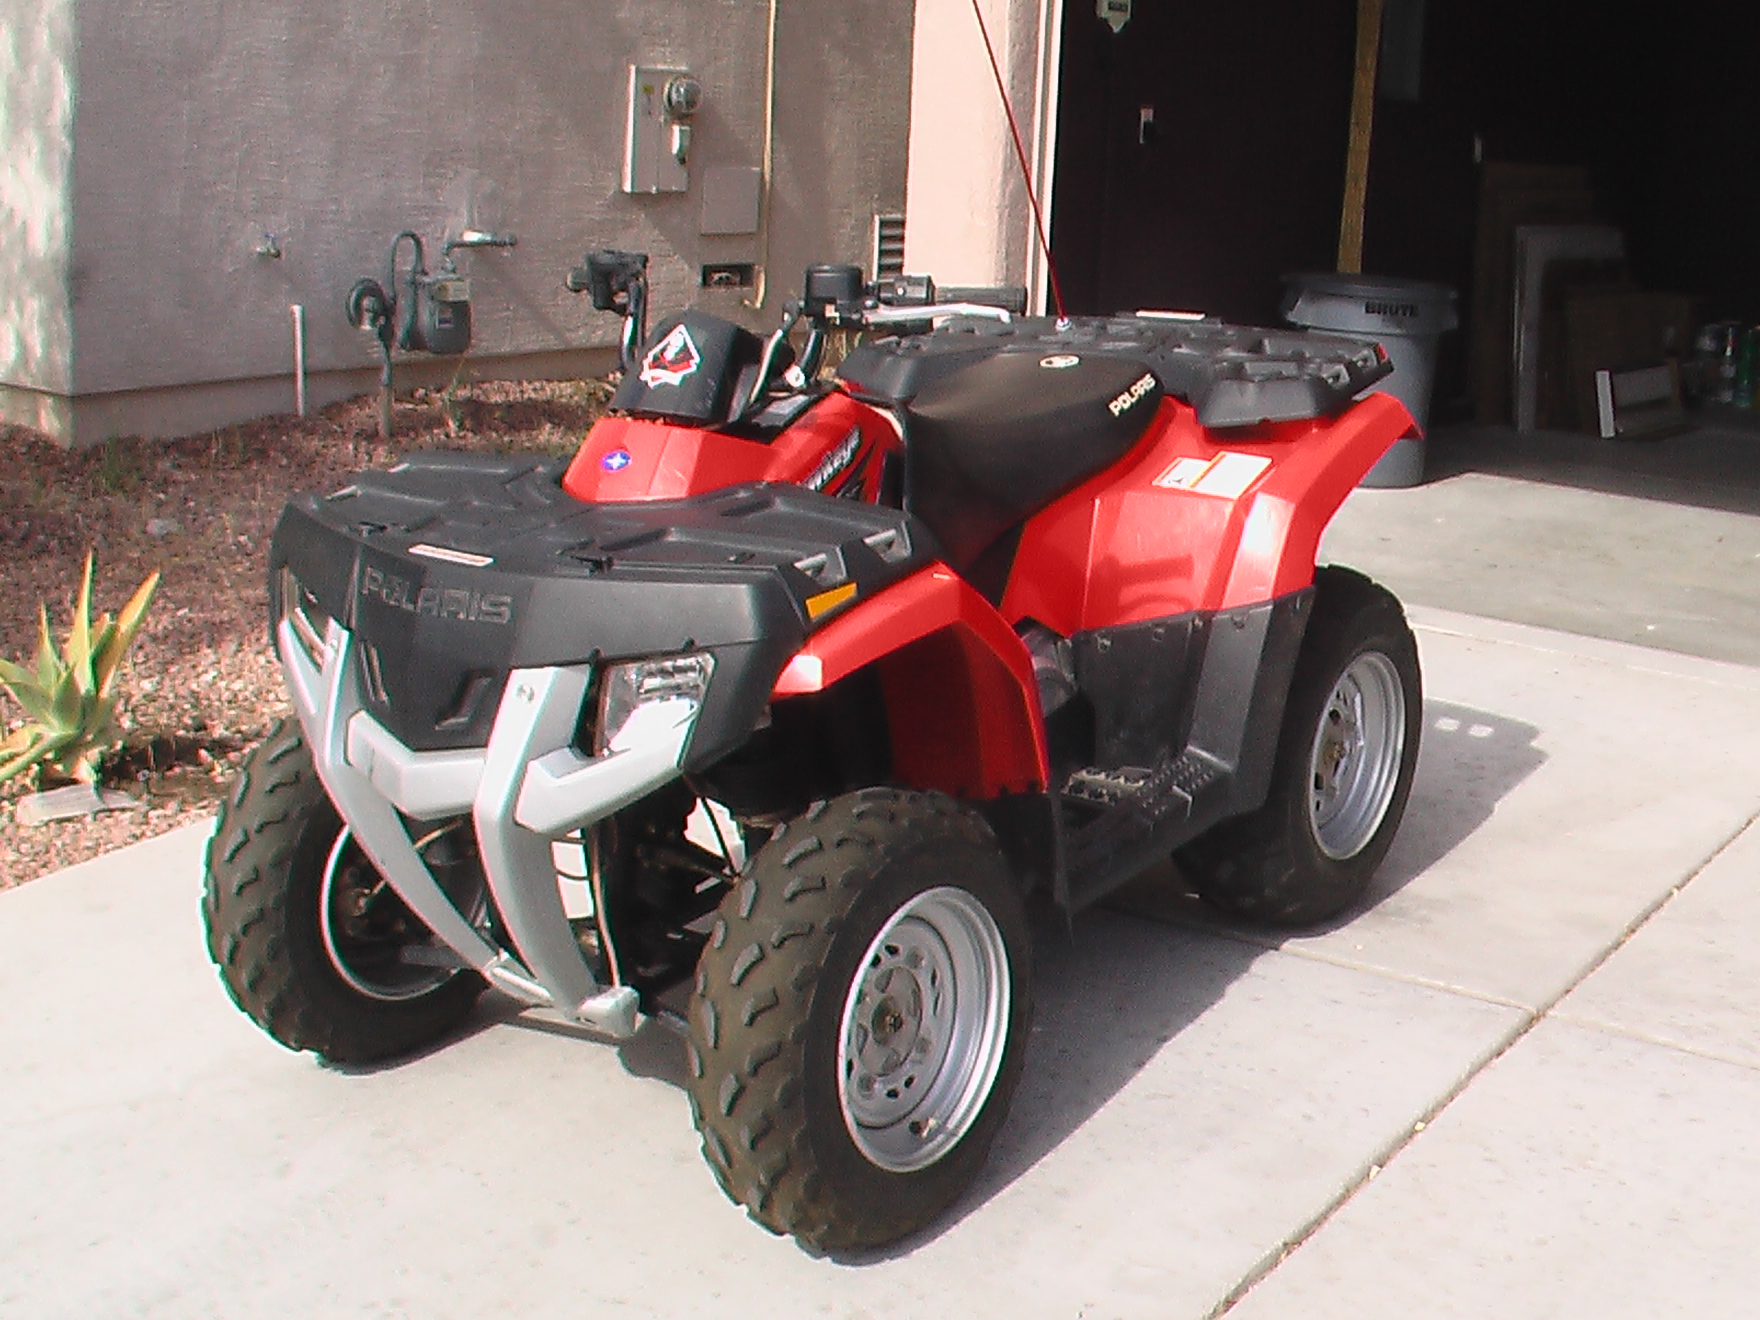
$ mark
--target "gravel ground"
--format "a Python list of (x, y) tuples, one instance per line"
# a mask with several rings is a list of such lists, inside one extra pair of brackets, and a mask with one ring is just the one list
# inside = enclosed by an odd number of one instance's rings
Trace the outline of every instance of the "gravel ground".
[[(5, 889), (211, 813), (241, 758), (288, 709), (266, 638), (266, 548), (276, 518), (289, 493), (340, 487), (350, 471), (391, 465), (409, 451), (434, 449), (572, 454), (609, 393), (603, 382), (495, 382), (399, 396), (390, 443), (378, 439), (374, 398), (338, 404), (306, 419), (278, 416), (175, 442), (123, 440), (71, 453), (28, 431), (0, 426), (0, 445), (12, 457), (0, 470), (0, 568), (9, 590), (0, 596), (0, 655), (27, 664), (36, 652), (38, 606), (47, 604), (57, 641), (63, 636), (85, 554), (97, 554), (96, 611), (116, 611), (151, 571), (163, 574), (152, 608), (119, 679), (125, 742), (105, 762), (104, 783), (136, 797), (139, 807), (39, 826), (18, 823), (15, 804), (39, 786), (22, 776), (0, 787), (0, 887)], [(0, 718), (9, 732), (22, 718), (17, 706), (0, 690)]]

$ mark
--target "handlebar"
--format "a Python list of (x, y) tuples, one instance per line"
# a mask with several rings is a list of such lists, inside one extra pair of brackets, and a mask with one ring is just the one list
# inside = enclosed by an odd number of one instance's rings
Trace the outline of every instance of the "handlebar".
[(1002, 308), (1016, 315), (1026, 315), (1028, 300), (1026, 286), (941, 286), (937, 291), (940, 298), (948, 303), (972, 303)]
[(889, 307), (885, 306), (862, 310), (851, 318), (862, 326), (872, 326), (932, 322), (955, 316), (963, 316), (996, 320), (1005, 324), (1011, 322), (1014, 314), (1005, 308), (976, 302), (963, 301), (914, 306)]

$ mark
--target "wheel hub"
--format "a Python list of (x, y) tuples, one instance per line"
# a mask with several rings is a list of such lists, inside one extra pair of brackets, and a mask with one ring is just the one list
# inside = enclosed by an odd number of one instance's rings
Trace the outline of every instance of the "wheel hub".
[(945, 1051), (937, 1047), (937, 1038), (946, 1041), (946, 1033), (937, 1030), (937, 1018), (944, 1018), (952, 1002), (944, 1002), (943, 988), (951, 983), (950, 955), (933, 930), (921, 922), (900, 922), (882, 948), (871, 956), (857, 987), (857, 1008), (867, 1016), (857, 1019), (849, 1040), (853, 1055), (854, 1106), (862, 1123), (881, 1127), (909, 1111), (921, 1096), (923, 1083), (940, 1068)]
[(1009, 1005), (1006, 951), (990, 913), (965, 891), (949, 887), (928, 891), (900, 908), (874, 939), (847, 995), (838, 1059), (840, 1097), (848, 1129), (861, 1152), (879, 1166), (901, 1173), (924, 1167), (944, 1155), (974, 1122), (1001, 1067)]
[(1335, 693), (1335, 704), (1329, 706), (1321, 734), (1322, 745), (1318, 759), (1317, 790), (1329, 799), (1336, 797), (1342, 781), (1348, 781), (1349, 774), (1362, 753), (1363, 743), (1358, 710), (1351, 705), (1336, 702)]
[(1361, 653), (1345, 668), (1323, 708), (1310, 756), (1309, 819), (1322, 851), (1335, 861), (1349, 858), (1363, 849), (1376, 832), (1392, 800), (1404, 748), (1405, 728), (1405, 697), (1396, 668), (1386, 655), (1373, 651)]
[[(390, 1002), (419, 998), (456, 975), (456, 967), (436, 966), (432, 959), (411, 958), (413, 946), (431, 947), (435, 941), (413, 920), (399, 898), (365, 857), (346, 826), (332, 844), (320, 882), (320, 934), (332, 968), (354, 989), (372, 998)], [(463, 885), (454, 877), (441, 885), (468, 916), (474, 918), (484, 901), (479, 882), (468, 874)], [(417, 843), (422, 855), (451, 829), (447, 826)], [(441, 866), (444, 873), (458, 868)]]
[[(914, 1037), (919, 1029), (922, 1010), (922, 990), (913, 977), (904, 994), (903, 1002), (890, 990), (876, 1007), (870, 1025), (873, 1043), (886, 1048), (888, 1055), (910, 1051), (913, 1040), (900, 1041), (900, 1037), (907, 1035)], [(896, 1042), (900, 1048), (896, 1051), (892, 1048)], [(894, 985), (899, 977), (894, 975)]]

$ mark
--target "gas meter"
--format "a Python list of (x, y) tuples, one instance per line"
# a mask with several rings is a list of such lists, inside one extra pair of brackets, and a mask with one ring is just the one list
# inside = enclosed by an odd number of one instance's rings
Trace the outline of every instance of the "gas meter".
[(416, 301), (415, 310), (404, 347), (437, 355), (461, 355), (470, 348), (472, 323), (469, 280), (456, 273), (444, 271), (438, 274), (418, 276), (414, 284)]
[[(423, 239), (412, 231), (402, 231), (392, 240), (385, 281), (359, 280), (350, 290), (346, 308), (350, 321), (361, 329), (374, 331), (385, 346), (452, 357), (469, 351), (472, 329), (470, 281), (458, 270), (452, 254), (460, 248), (513, 247), (517, 242), (516, 236), (466, 229), (459, 237), (445, 241), (441, 268), (431, 273), (427, 268)], [(412, 250), (408, 267), (399, 272), (398, 250), (407, 242)]]
[[(389, 438), (394, 348), (446, 356), (462, 355), (470, 349), (472, 324), (469, 280), (458, 271), (452, 253), (459, 248), (512, 247), (518, 242), (514, 235), (467, 229), (458, 237), (445, 242), (440, 270), (428, 271), (423, 240), (414, 231), (401, 231), (391, 242), (384, 281), (362, 277), (351, 286), (344, 304), (349, 323), (375, 337), (381, 361), (380, 436)], [(399, 251), (407, 241), (411, 249), (408, 267), (398, 270)]]

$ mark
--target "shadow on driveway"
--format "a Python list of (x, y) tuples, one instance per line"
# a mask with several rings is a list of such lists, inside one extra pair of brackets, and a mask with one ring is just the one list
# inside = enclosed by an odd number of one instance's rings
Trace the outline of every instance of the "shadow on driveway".
[[(975, 1186), (954, 1208), (923, 1233), (881, 1252), (839, 1258), (853, 1265), (905, 1256), (972, 1214), (1064, 1143), (1121, 1091), (1166, 1044), (1212, 1007), (1261, 955), (1282, 944), (1282, 933), (1226, 923), (1188, 892), (1174, 865), (1149, 869), (1103, 910), (1081, 914), (1071, 923), (1044, 905), (1034, 910), (1036, 1019), (1013, 1109)], [(1434, 699), (1425, 705), (1425, 732), (1414, 788), (1400, 833), (1365, 901), (1332, 925), (1341, 925), (1387, 898), (1451, 852), (1488, 820), (1499, 803), (1546, 761), (1535, 726), (1489, 712)], [(663, 1024), (649, 1020), (635, 1038), (619, 1047), (621, 1063), (631, 1074), (684, 1087), (684, 1042)], [(593, 1040), (592, 1032), (544, 1018), (510, 1013), (492, 1020), (512, 1020), (523, 1028)]]
[[(1010, 1116), (976, 1184), (956, 1206), (922, 1233), (884, 1251), (839, 1258), (856, 1265), (906, 1256), (976, 1211), (1064, 1143), (1121, 1091), (1166, 1044), (1212, 1007), (1264, 952), (1281, 946), (1284, 934), (1227, 922), (1195, 898), (1171, 863), (1153, 867), (1109, 900), (1106, 909), (1083, 913), (1070, 922), (1042, 903), (1034, 908), (1035, 1016), (1022, 1075)], [(1328, 926), (1333, 929), (1388, 898), (1443, 858), (1485, 823), (1501, 801), (1545, 762), (1535, 726), (1485, 711), (1433, 699), (1425, 704), (1425, 729), (1414, 787), (1400, 833), (1363, 903)], [(606, 1040), (587, 1029), (488, 994), (460, 1030), (432, 1047), (436, 1051), (499, 1024), (575, 1039), (585, 1048), (605, 1048)], [(663, 1081), (682, 1092), (686, 1066), (683, 1040), (663, 1023), (649, 1019), (634, 1038), (616, 1047), (623, 1067), (633, 1076)], [(683, 1009), (682, 989), (667, 998)], [(381, 1068), (341, 1070), (366, 1075)]]

